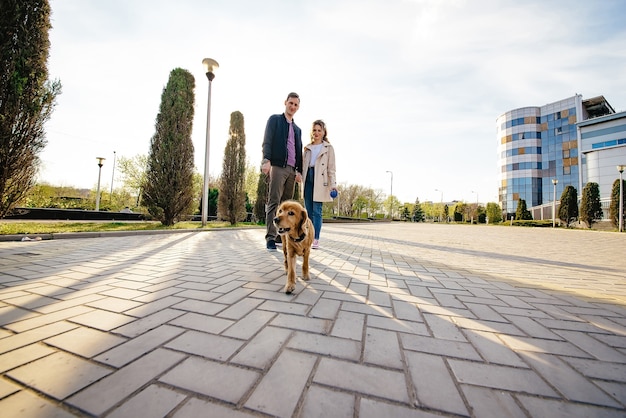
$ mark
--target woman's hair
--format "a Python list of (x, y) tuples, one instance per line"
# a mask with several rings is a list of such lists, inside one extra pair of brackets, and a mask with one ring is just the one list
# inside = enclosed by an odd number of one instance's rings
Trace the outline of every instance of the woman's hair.
[(312, 130), (315, 125), (318, 125), (323, 129), (324, 133), (322, 140), (323, 141), (329, 142), (328, 137), (327, 138), (328, 134), (327, 129), (324, 121), (322, 120), (316, 120), (312, 123), (311, 136), (311, 141), (313, 141), (313, 137)]

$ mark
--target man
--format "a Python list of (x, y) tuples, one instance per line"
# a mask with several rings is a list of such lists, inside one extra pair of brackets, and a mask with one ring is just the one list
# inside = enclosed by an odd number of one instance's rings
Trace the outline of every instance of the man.
[(288, 94), (285, 104), (285, 110), (283, 114), (271, 115), (267, 122), (262, 148), (263, 156), (261, 171), (269, 177), (269, 194), (266, 209), (266, 248), (270, 251), (276, 251), (277, 230), (273, 222), (277, 208), (282, 201), (294, 198), (295, 182), (302, 182), (302, 148), (301, 129), (295, 124), (293, 117), (300, 105), (300, 97), (294, 92)]

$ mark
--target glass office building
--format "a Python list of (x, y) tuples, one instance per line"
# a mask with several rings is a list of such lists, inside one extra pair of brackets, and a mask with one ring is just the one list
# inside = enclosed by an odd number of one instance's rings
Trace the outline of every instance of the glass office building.
[(582, 158), (577, 131), (577, 123), (581, 121), (615, 112), (602, 96), (584, 100), (580, 94), (575, 96), (539, 107), (525, 107), (509, 111), (497, 118), (498, 159), (499, 171), (499, 200), (503, 213), (508, 218), (516, 212), (519, 199), (524, 199), (528, 208), (545, 204), (555, 200), (553, 179), (557, 179), (556, 196), (557, 201), (566, 186), (572, 185), (581, 193), (579, 185), (582, 181)]

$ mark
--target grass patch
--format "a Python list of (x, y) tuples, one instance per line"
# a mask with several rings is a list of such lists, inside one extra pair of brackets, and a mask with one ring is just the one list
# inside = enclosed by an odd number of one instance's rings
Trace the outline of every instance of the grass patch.
[(0, 235), (29, 234), (49, 234), (56, 233), (89, 232), (126, 231), (159, 230), (196, 229), (201, 230), (206, 229), (251, 226), (256, 226), (256, 224), (246, 223), (242, 223), (231, 226), (229, 222), (216, 222), (218, 221), (207, 222), (206, 227), (203, 228), (201, 222), (191, 222), (193, 221), (180, 222), (172, 226), (163, 226), (159, 221), (129, 222), (77, 222), (69, 221), (33, 222), (5, 221), (0, 223)]

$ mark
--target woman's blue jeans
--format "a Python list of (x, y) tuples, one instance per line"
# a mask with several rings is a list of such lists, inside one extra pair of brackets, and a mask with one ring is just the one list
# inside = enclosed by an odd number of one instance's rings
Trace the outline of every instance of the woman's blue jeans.
[(314, 227), (314, 238), (319, 240), (322, 224), (322, 209), (323, 203), (319, 202), (313, 201), (314, 177), (315, 176), (313, 167), (309, 167), (307, 171), (307, 177), (305, 181), (304, 192), (305, 207), (308, 213), (308, 215), (311, 219)]

